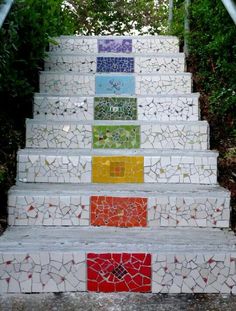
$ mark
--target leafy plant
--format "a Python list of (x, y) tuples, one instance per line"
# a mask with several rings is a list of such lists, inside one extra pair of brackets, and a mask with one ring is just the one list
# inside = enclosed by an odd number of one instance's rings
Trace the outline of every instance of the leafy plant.
[(167, 0), (153, 1), (155, 0), (139, 0), (135, 1), (119, 0), (110, 1), (104, 0), (97, 1), (93, 0), (67, 0), (66, 3), (67, 8), (71, 10), (73, 18), (77, 25), (77, 32), (81, 34), (91, 35), (120, 34), (155, 34), (160, 33), (161, 29), (166, 25), (167, 21), (168, 8), (167, 5)]
[(45, 50), (52, 36), (63, 34), (72, 34), (75, 30), (73, 20), (66, 8), (62, 6), (64, 0), (16, 0), (0, 32), (0, 99), (1, 103), (0, 108), (0, 122), (1, 126), (0, 133), (0, 201), (1, 214), (5, 211), (6, 203), (6, 190), (13, 184), (15, 179), (16, 156), (17, 148), (24, 146), (24, 129), (25, 117), (31, 117), (33, 92), (37, 91), (38, 87), (38, 72), (42, 67)]
[[(221, 1), (217, 0), (194, 0), (190, 7), (190, 32), (188, 35), (188, 41), (190, 53), (187, 61), (189, 70), (193, 73), (194, 89), (202, 94), (200, 99), (202, 118), (208, 120), (210, 124), (211, 148), (219, 149), (219, 159), (218, 163), (219, 175), (219, 182), (231, 191), (231, 202), (233, 209), (233, 219), (232, 226), (236, 229), (236, 158), (235, 154), (236, 136), (236, 58), (236, 27)], [(184, 32), (184, 0), (175, 0), (174, 23), (170, 33), (176, 34), (183, 39), (186, 34)]]

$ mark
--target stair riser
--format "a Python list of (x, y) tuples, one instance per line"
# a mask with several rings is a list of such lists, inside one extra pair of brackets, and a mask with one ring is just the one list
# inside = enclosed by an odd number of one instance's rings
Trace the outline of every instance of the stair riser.
[[(236, 253), (230, 253), (227, 254), (216, 252), (191, 253), (187, 251), (179, 253), (174, 252), (170, 253), (163, 252), (155, 253), (120, 253), (112, 252), (96, 253), (80, 251), (44, 251), (33, 251), (27, 252), (22, 251), (17, 253), (5, 252), (0, 254), (0, 285), (1, 293), (65, 292), (82, 291), (117, 292), (121, 291), (132, 292), (142, 292), (165, 293), (173, 294), (180, 293), (222, 293), (227, 294), (231, 293), (236, 294), (236, 273), (235, 269)], [(136, 284), (135, 284), (130, 280), (134, 280)]]
[(99, 156), (91, 157), (93, 156), (74, 155), (68, 156), (65, 152), (65, 155), (43, 155), (35, 153), (30, 155), (19, 153), (18, 158), (18, 177), (20, 181), (27, 182), (80, 183), (150, 183), (154, 182), (159, 183), (176, 183), (213, 184), (217, 184), (217, 160), (216, 156), (209, 157), (195, 156), (130, 156)]
[(204, 122), (200, 122), (193, 124), (188, 123), (182, 124), (176, 124), (136, 125), (115, 125), (95, 125), (63, 122), (57, 123), (52, 122), (48, 123), (28, 121), (26, 133), (26, 146), (32, 148), (72, 148), (70, 149), (85, 148), (89, 149), (94, 148), (110, 149), (125, 148), (131, 149), (133, 148), (176, 149), (205, 150), (208, 148), (208, 125)]
[[(44, 96), (36, 95), (34, 102), (34, 117), (38, 117), (46, 119), (58, 119), (81, 120), (102, 120), (132, 120), (169, 121), (197, 121), (199, 117), (198, 96), (190, 97), (151, 97), (132, 99), (129, 98), (125, 99), (117, 97), (109, 98), (80, 97), (56, 97), (44, 95)], [(126, 111), (132, 110), (133, 112), (130, 117)], [(116, 107), (121, 107), (118, 113), (115, 110)], [(104, 110), (104, 105), (107, 108)]]
[(99, 53), (107, 53), (109, 56), (109, 53), (126, 53), (128, 54), (132, 52), (137, 54), (160, 53), (177, 53), (179, 50), (179, 44), (178, 39), (173, 37), (165, 38), (157, 38), (145, 37), (141, 38), (125, 37), (118, 39), (114, 37), (106, 38), (95, 38), (97, 37), (89, 38), (72, 38), (74, 37), (66, 38), (61, 38), (56, 38), (57, 45), (53, 44), (50, 44), (50, 51), (53, 51), (69, 53), (81, 53), (86, 54), (90, 53), (94, 54)]
[(81, 75), (69, 73), (58, 73), (42, 72), (40, 75), (40, 92), (49, 94), (68, 95), (80, 95), (87, 96), (96, 94), (97, 95), (138, 95), (155, 96), (158, 94), (186, 94), (191, 93), (192, 86), (190, 74), (154, 75), (140, 75), (136, 76), (128, 74), (112, 75), (107, 74), (99, 75)]
[[(8, 221), (9, 225), (21, 225), (25, 226), (29, 225), (70, 226), (98, 226), (135, 227), (180, 227), (184, 226), (195, 227), (229, 227), (229, 198), (224, 196), (220, 197), (215, 197), (213, 193), (200, 197), (194, 194), (192, 196), (171, 194), (159, 194), (155, 196), (135, 196), (132, 192), (121, 195), (109, 193), (100, 193), (96, 192), (89, 194), (74, 194), (60, 195), (53, 193), (47, 195), (40, 193), (19, 194), (11, 192), (8, 198)], [(136, 215), (140, 215), (140, 221), (138, 222), (139, 217)]]
[(44, 69), (47, 71), (56, 71), (71, 72), (71, 71), (83, 74), (95, 73), (117, 73), (121, 72), (126, 73), (149, 74), (162, 73), (175, 73), (184, 72), (185, 66), (185, 61), (183, 56), (174, 55), (170, 56), (164, 56), (160, 57), (156, 56), (149, 57), (125, 56), (85, 56), (75, 55), (77, 56), (69, 55), (56, 55), (50, 54), (45, 61)]

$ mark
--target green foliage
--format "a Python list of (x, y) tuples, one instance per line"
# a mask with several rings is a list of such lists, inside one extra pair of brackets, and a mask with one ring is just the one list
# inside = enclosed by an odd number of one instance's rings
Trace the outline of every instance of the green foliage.
[(5, 209), (6, 203), (6, 191), (14, 182), (15, 176), (16, 154), (18, 148), (24, 146), (24, 126), (25, 118), (31, 116), (33, 92), (37, 91), (38, 85), (38, 72), (41, 68), (43, 62), (44, 54), (51, 36), (63, 34), (70, 34), (74, 32), (74, 27), (73, 20), (66, 8), (62, 10), (62, 0), (16, 0), (0, 32), (0, 99), (1, 103), (0, 108), (0, 122), (1, 126), (0, 133), (0, 205)]
[(160, 33), (161, 29), (167, 24), (167, 14), (168, 12), (166, 4), (166, 0), (159, 1), (159, 5), (153, 0), (129, 0), (131, 1), (123, 0), (115, 0), (111, 1), (103, 0), (98, 1), (92, 0), (67, 0), (68, 8), (72, 9), (73, 18), (76, 23), (78, 33), (89, 35), (93, 34), (97, 35), (108, 34), (130, 34), (134, 33), (145, 34), (155, 34)]
[(10, 13), (4, 26), (0, 32), (0, 42), (2, 43), (0, 47), (0, 93), (11, 99), (17, 97), (18, 99), (32, 93), (37, 84), (37, 71), (39, 68), (39, 64), (42, 60), (44, 55), (44, 51), (49, 41), (50, 36), (54, 36), (59, 34), (70, 33), (73, 28), (73, 26), (65, 11), (61, 10), (62, 0), (43, 0), (39, 1), (29, 0), (17, 0)]
[[(190, 33), (188, 37), (189, 43), (190, 55), (188, 60), (189, 66), (194, 72), (194, 80), (196, 89), (208, 97), (210, 111), (214, 117), (220, 119), (224, 122), (227, 120), (227, 129), (229, 134), (235, 134), (236, 111), (236, 98), (235, 94), (236, 86), (236, 28), (228, 13), (220, 0), (194, 0), (190, 7)], [(183, 27), (184, 23), (184, 10), (183, 1), (176, 1), (176, 6), (174, 23), (172, 31), (173, 34), (181, 34), (183, 39), (184, 33)]]

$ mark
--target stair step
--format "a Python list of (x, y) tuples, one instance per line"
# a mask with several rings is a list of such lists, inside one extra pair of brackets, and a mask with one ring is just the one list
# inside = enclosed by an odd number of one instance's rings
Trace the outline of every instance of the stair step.
[(170, 184), (167, 189), (166, 184), (147, 184), (139, 185), (135, 184), (117, 185), (108, 184), (104, 185), (89, 185), (83, 184), (79, 185), (71, 184), (30, 184), (20, 183), (10, 189), (8, 199), (8, 221), (9, 225), (17, 225), (26, 226), (30, 225), (65, 226), (105, 226), (128, 227), (180, 227), (184, 226), (197, 227), (229, 227), (230, 200), (230, 196), (229, 192), (219, 186)]
[(211, 151), (198, 151), (160, 150), (138, 149), (96, 150), (88, 151), (84, 150), (50, 149), (25, 149), (18, 152), (18, 180), (25, 182), (82, 183), (150, 183), (154, 182), (159, 183), (182, 183), (205, 184), (217, 184), (217, 161), (218, 153)]
[(84, 149), (99, 148), (106, 149), (127, 148), (129, 149), (136, 148), (173, 149), (206, 150), (208, 147), (208, 123), (205, 121), (187, 122), (189, 121), (166, 122), (146, 121), (79, 121), (52, 121), (32, 120), (28, 119), (26, 123), (26, 147), (33, 148), (65, 148), (76, 149), (80, 148)]
[(191, 93), (192, 88), (191, 73), (159, 74), (151, 75), (153, 74), (144, 74), (140, 75), (134, 74), (89, 74), (85, 75), (67, 72), (62, 73), (58, 72), (47, 71), (47, 72), (40, 72), (40, 92), (45, 93), (61, 95), (79, 95), (85, 96), (90, 95), (94, 96), (94, 94), (102, 96), (103, 95), (135, 95), (139, 96), (142, 95), (151, 96), (159, 94), (187, 94)]
[(146, 228), (142, 230), (131, 228), (127, 229), (113, 228), (58, 228), (29, 226), (8, 228), (1, 238), (0, 245), (0, 289), (2, 293), (15, 293), (79, 291), (112, 292), (124, 291), (128, 292), (179, 293), (236, 293), (236, 276), (235, 265), (236, 261), (235, 238), (234, 233), (215, 229), (183, 228), (164, 228), (156, 229)]
[(152, 54), (146, 55), (131, 54), (127, 56), (127, 54), (88, 54), (76, 54), (48, 53), (45, 62), (44, 69), (47, 71), (61, 71), (66, 72), (70, 71), (83, 74), (108, 72), (106, 73), (118, 72), (144, 74), (165, 73), (176, 73), (185, 71), (185, 58), (183, 53), (173, 54)]
[(36, 94), (34, 100), (34, 117), (38, 118), (62, 120), (91, 120), (95, 119), (120, 120), (130, 120), (171, 121), (197, 121), (199, 118), (199, 109), (198, 105), (199, 93), (178, 95), (173, 94), (169, 95), (160, 95), (151, 97), (143, 96), (135, 98), (136, 97), (95, 97), (65, 96), (52, 96), (45, 94)]
[(62, 36), (54, 39), (57, 44), (50, 44), (49, 50), (53, 51), (69, 53), (82, 53), (86, 54), (90, 53), (94, 54), (99, 53), (126, 53), (128, 54), (133, 52), (138, 54), (159, 53), (177, 53), (179, 50), (179, 41), (177, 37), (169, 36), (103, 36)]

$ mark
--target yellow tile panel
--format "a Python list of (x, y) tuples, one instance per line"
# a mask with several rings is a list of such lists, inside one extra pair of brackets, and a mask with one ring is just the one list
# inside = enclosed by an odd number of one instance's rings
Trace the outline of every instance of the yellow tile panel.
[(92, 160), (92, 182), (95, 183), (144, 183), (144, 157), (142, 156), (94, 156)]

